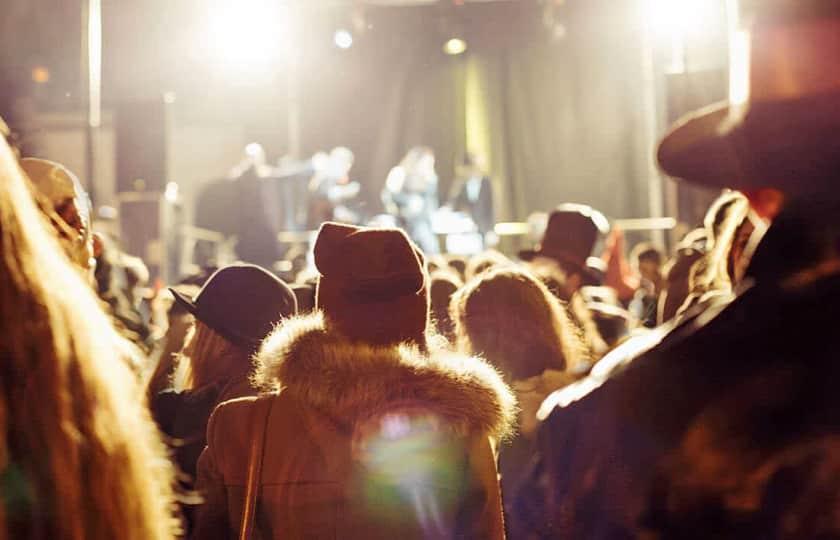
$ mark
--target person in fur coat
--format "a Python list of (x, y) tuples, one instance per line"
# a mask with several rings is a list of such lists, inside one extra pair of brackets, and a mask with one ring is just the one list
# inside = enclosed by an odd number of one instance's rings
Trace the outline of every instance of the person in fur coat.
[[(261, 398), (243, 398), (221, 404), (212, 415), (208, 428), (207, 445), (198, 464), (198, 487), (205, 500), (192, 538), (228, 538), (236, 536), (242, 521), (251, 439), (265, 428), (254, 524), (260, 538), (473, 538), (504, 539), (504, 529), (493, 445), (508, 435), (515, 417), (515, 399), (490, 364), (437, 348), (427, 338), (429, 302), (423, 256), (401, 231), (390, 229), (365, 229), (329, 223), (323, 225), (313, 250), (320, 275), (316, 300), (319, 311), (284, 322), (264, 343), (258, 355), (258, 383), (271, 390)], [(267, 416), (256, 428), (250, 419), (260, 399), (270, 400)]]

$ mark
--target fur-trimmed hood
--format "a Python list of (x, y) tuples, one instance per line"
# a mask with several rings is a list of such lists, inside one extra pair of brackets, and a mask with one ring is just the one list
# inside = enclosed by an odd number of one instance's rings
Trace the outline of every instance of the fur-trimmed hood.
[(323, 314), (316, 313), (287, 320), (265, 340), (257, 356), (256, 382), (259, 386), (290, 393), (303, 402), (336, 418), (356, 421), (391, 407), (413, 403), (443, 418), (448, 426), (458, 434), (485, 433), (499, 440), (510, 435), (516, 419), (516, 400), (497, 372), (482, 359), (461, 356), (444, 350), (423, 353), (417, 347), (405, 344), (387, 347), (376, 347), (349, 341), (327, 329)]

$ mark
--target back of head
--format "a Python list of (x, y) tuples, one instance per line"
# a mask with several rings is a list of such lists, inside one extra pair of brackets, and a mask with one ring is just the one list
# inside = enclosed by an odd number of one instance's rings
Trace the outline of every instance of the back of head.
[(510, 259), (498, 251), (490, 249), (473, 256), (468, 261), (465, 270), (465, 279), (469, 280), (475, 277), (481, 273), (489, 269), (506, 266), (510, 266), (514, 263)]
[(561, 369), (577, 361), (579, 337), (558, 300), (536, 279), (524, 271), (512, 267), (487, 271), (474, 279), (457, 292), (452, 301), (451, 309), (459, 345), (469, 353), (482, 355), (509, 377), (515, 380), (535, 376), (547, 369)]
[(316, 295), (316, 305), (323, 311), (329, 326), (351, 340), (377, 345), (389, 345), (407, 341), (424, 345), (428, 320), (429, 300), (424, 256), (401, 230), (362, 228), (326, 222), (321, 228), (314, 247), (315, 264), (320, 274)]
[(27, 487), (13, 513), (0, 513), (0, 536), (51, 538), (169, 538), (173, 535), (171, 476), (164, 449), (145, 408), (140, 388), (115, 351), (116, 335), (88, 287), (60, 249), (55, 236), (35, 206), (16, 161), (8, 147), (0, 141), (0, 302), (0, 331), (3, 362), (0, 366), (0, 470), (13, 471)]
[(449, 305), (453, 296), (458, 289), (463, 284), (458, 276), (454, 272), (442, 271), (438, 271), (430, 274), (430, 290), (431, 312), (437, 331), (448, 339), (454, 338), (454, 326), (449, 313)]

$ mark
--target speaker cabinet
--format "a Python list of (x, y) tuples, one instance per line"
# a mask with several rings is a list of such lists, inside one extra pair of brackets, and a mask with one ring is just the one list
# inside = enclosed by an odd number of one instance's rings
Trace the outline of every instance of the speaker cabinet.
[(168, 127), (167, 110), (169, 106), (162, 98), (154, 100), (122, 102), (116, 106), (115, 127), (117, 193), (137, 191), (163, 192), (167, 181), (167, 143)]

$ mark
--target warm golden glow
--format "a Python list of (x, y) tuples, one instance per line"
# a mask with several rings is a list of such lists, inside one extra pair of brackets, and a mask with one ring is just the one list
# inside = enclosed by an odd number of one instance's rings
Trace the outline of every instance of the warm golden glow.
[(45, 67), (41, 66), (36, 66), (38, 67), (33, 68), (31, 73), (31, 77), (33, 81), (39, 84), (43, 84), (49, 82), (51, 75), (49, 70)]
[(737, 106), (745, 104), (748, 101), (750, 92), (750, 33), (744, 29), (733, 32), (730, 38), (730, 64), (729, 87), (729, 98), (730, 104)]
[(457, 55), (461, 54), (465, 52), (467, 48), (467, 44), (463, 39), (457, 38), (452, 38), (445, 43), (443, 49), (446, 54), (453, 55)]

